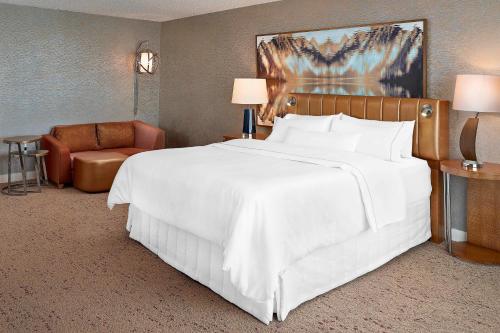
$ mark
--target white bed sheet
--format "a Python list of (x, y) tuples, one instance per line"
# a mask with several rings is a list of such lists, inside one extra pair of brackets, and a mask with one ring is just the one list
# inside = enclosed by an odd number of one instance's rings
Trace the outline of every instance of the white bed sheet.
[[(360, 154), (250, 140), (234, 140), (228, 143), (197, 147), (149, 152), (128, 158), (118, 172), (108, 198), (108, 204), (130, 203), (150, 216), (218, 245), (223, 249), (223, 268), (230, 273), (231, 281), (240, 293), (260, 302), (274, 299), (278, 287), (279, 273), (290, 265), (318, 248), (339, 243), (369, 228), (367, 224), (374, 230), (405, 219), (407, 203), (411, 201), (407, 196), (430, 194), (429, 168), (424, 161), (416, 160), (408, 165), (388, 162)], [(428, 174), (410, 178), (406, 173), (414, 170), (417, 164)]]
[(428, 197), (407, 204), (407, 218), (403, 221), (387, 225), (376, 232), (369, 229), (344, 242), (316, 250), (286, 268), (279, 276), (279, 287), (274, 299), (260, 302), (245, 297), (232, 285), (228, 272), (223, 270), (223, 249), (218, 245), (150, 216), (133, 205), (129, 206), (129, 216), (127, 226), (131, 238), (138, 241), (170, 265), (206, 286), (226, 299), (267, 324), (273, 319), (274, 312), (279, 320), (284, 320), (289, 312), (304, 302), (354, 279), (378, 267), (411, 248), (429, 239), (431, 235), (430, 228), (430, 202)]

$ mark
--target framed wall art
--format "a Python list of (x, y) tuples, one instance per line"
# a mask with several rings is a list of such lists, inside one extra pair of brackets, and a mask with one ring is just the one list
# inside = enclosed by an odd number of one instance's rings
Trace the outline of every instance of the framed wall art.
[(419, 98), (426, 97), (426, 66), (424, 33), (425, 29), (425, 20), (383, 23), (341, 28), (269, 34), (256, 36), (257, 70), (257, 77), (267, 79), (269, 103), (261, 106), (258, 111), (258, 125), (271, 126), (275, 115), (284, 115), (287, 93), (308, 93), (350, 95), (412, 97)]

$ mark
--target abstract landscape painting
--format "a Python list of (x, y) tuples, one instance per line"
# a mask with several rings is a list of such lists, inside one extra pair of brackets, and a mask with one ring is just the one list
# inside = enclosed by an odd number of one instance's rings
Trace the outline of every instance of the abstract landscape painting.
[(257, 36), (257, 77), (266, 78), (269, 92), (269, 103), (260, 107), (258, 114), (258, 125), (271, 126), (275, 115), (282, 115), (286, 102), (288, 93), (304, 93), (381, 96), (416, 97), (425, 97), (424, 20), (408, 22), (376, 24), (364, 26), (315, 31), (284, 33)]

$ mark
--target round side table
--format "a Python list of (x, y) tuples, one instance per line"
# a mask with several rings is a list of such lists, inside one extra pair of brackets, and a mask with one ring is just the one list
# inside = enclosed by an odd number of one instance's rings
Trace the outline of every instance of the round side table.
[[(34, 144), (37, 151), (39, 150), (39, 145), (41, 138), (41, 136), (34, 135), (36, 136), (23, 136), (11, 137), (3, 138), (3, 143), (8, 144), (8, 184), (2, 189), (2, 193), (10, 195), (26, 195), (28, 192), (28, 184), (26, 176), (25, 161), (25, 157), (28, 157), (27, 152), (28, 152), (27, 147), (28, 144)], [(12, 179), (12, 156), (17, 156), (19, 157), (22, 176), (22, 182), (17, 184), (13, 184)], [(12, 151), (12, 145), (17, 146), (17, 151)], [(22, 191), (18, 189), (22, 187)], [(24, 146), (24, 149), (21, 147)]]
[[(448, 252), (453, 255), (462, 259), (487, 264), (500, 264), (500, 164), (484, 163), (481, 168), (474, 170), (463, 168), (461, 160), (448, 160), (441, 163), (440, 168), (444, 175), (444, 193), (445, 233)], [(454, 242), (451, 237), (452, 229), (450, 187), (450, 175), (466, 178), (468, 183), (467, 188), (467, 242)]]
[[(31, 182), (27, 182), (28, 187), (37, 185), (37, 191), (32, 190), (28, 190), (28, 192), (34, 192), (41, 193), (41, 185), (48, 185), (48, 180), (45, 159), (49, 152), (48, 150), (30, 150), (22, 152), (23, 158), (34, 158), (35, 178), (36, 184)], [(20, 156), (18, 152), (11, 153), (16, 156)]]

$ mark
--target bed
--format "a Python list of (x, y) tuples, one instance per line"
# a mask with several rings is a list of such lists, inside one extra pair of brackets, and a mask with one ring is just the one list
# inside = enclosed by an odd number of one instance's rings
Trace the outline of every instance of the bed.
[[(362, 154), (292, 146), (283, 143), (252, 140), (237, 140), (200, 147), (150, 152), (129, 158), (118, 173), (108, 198), (108, 205), (130, 203), (127, 227), (131, 238), (137, 240), (167, 263), (206, 286), (265, 323), (272, 321), (274, 312), (279, 320), (284, 320), (289, 312), (304, 302), (373, 270), (411, 248), (429, 239), (438, 242), (442, 239), (442, 200), (439, 161), (447, 158), (448, 148), (447, 102), (439, 100), (300, 94), (291, 94), (287, 113), (316, 116), (343, 114), (357, 118), (393, 121), (415, 120), (413, 156), (398, 164)], [(421, 110), (424, 105), (433, 112), (424, 116)]]

